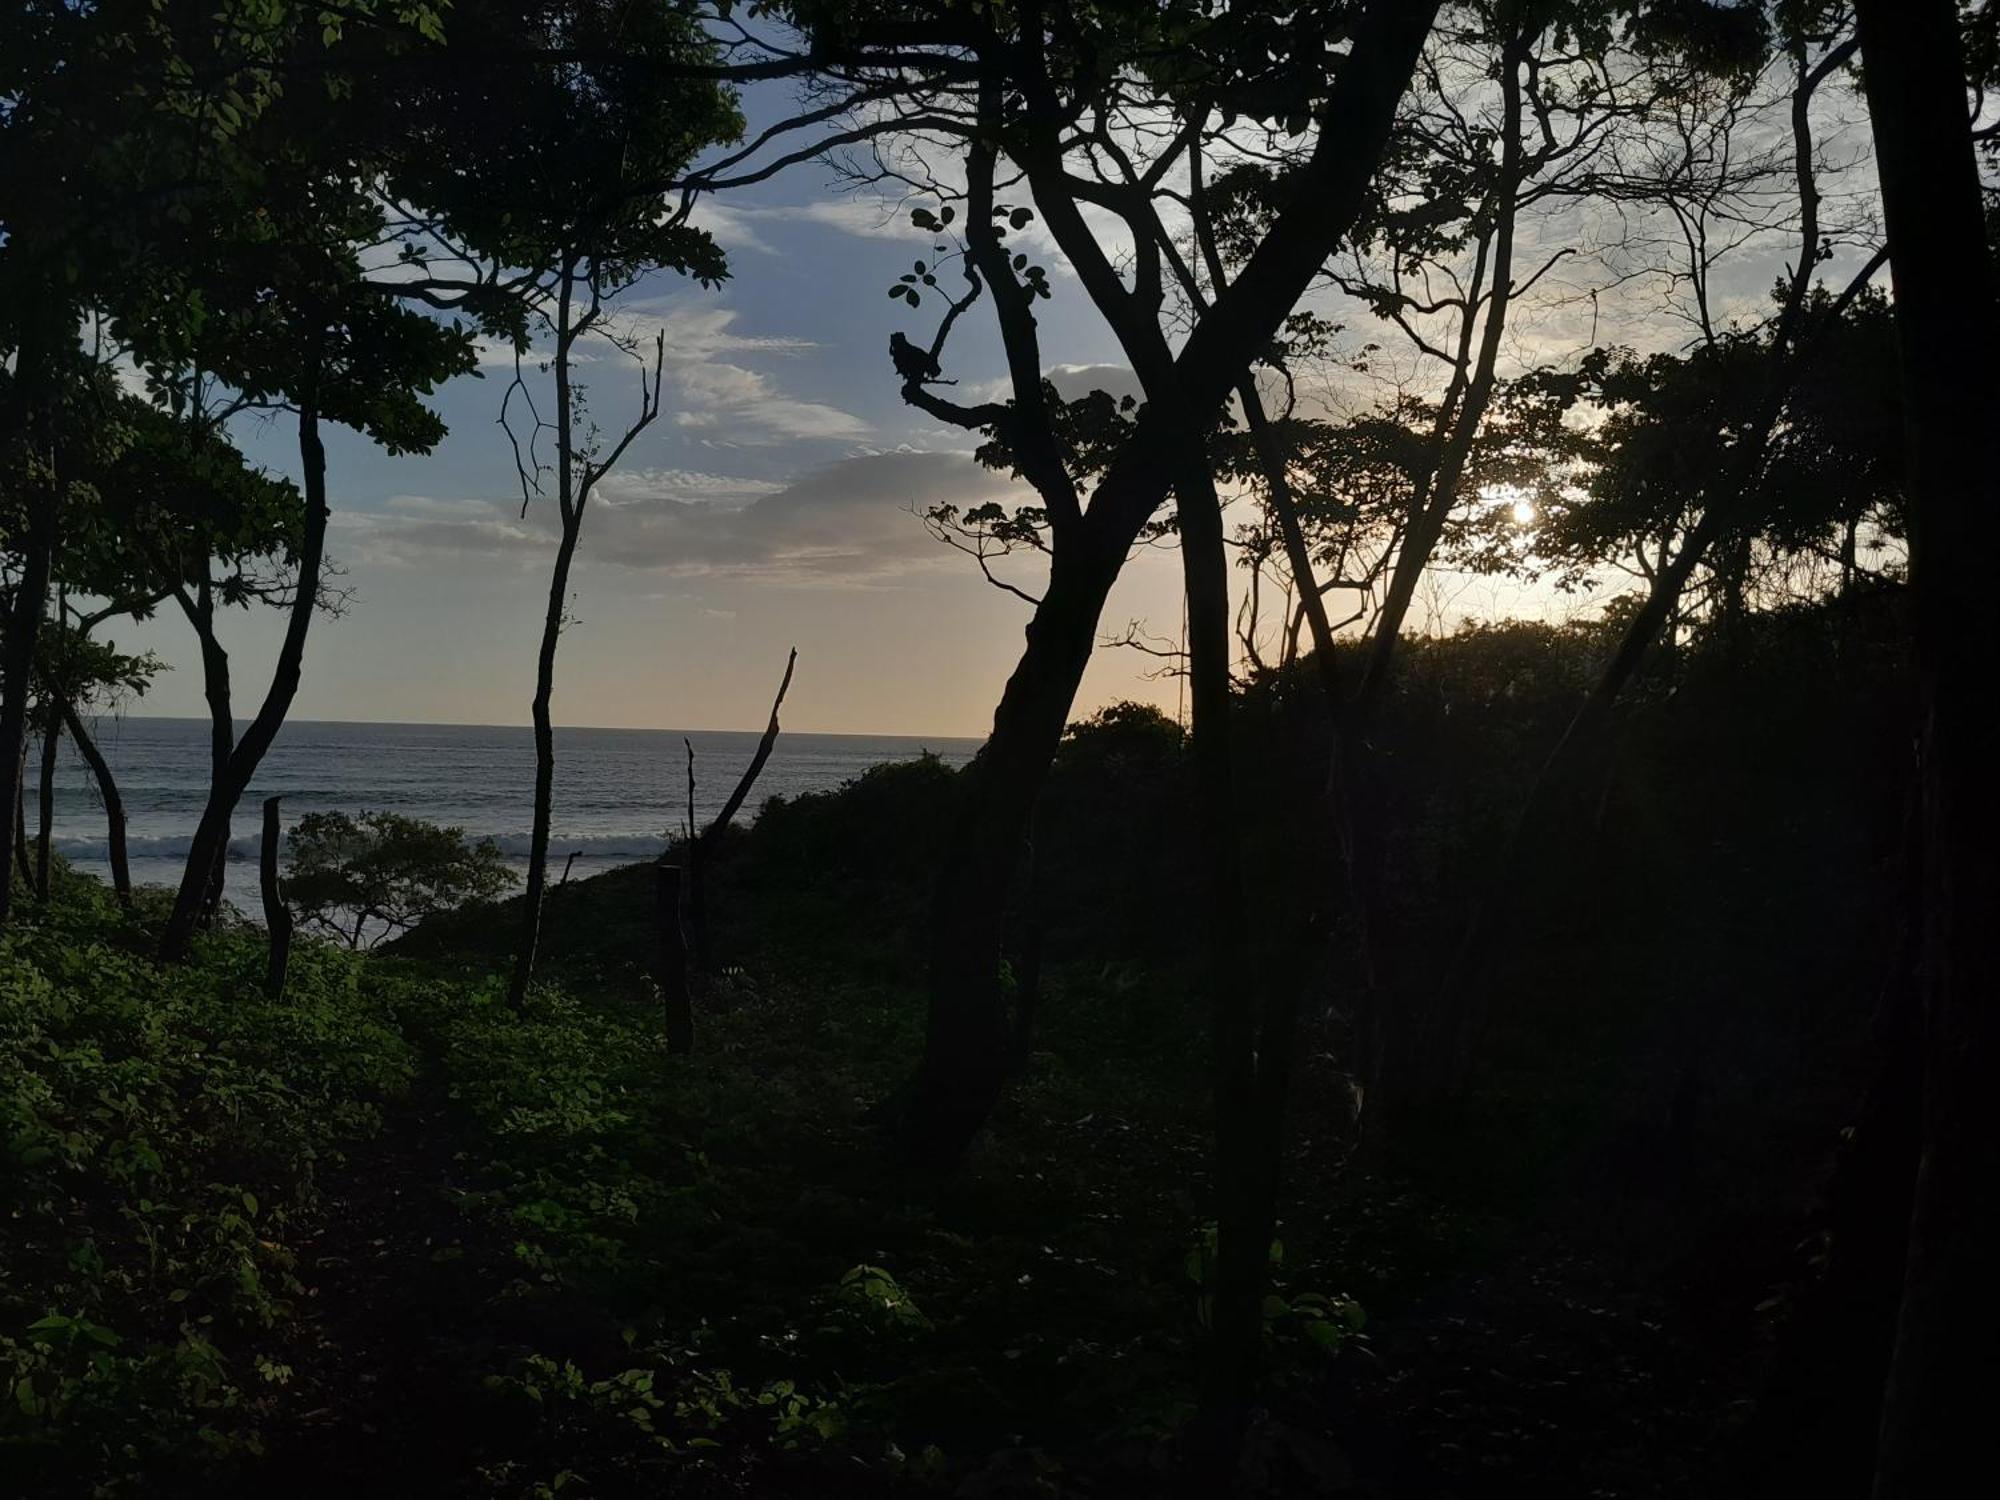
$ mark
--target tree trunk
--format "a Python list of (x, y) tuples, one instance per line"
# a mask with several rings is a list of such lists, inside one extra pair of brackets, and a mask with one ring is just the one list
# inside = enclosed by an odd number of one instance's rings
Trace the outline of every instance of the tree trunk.
[(549, 843), (551, 838), (554, 755), (552, 713), (553, 676), (570, 568), (576, 548), (575, 530), (567, 528), (558, 549), (537, 663), (537, 687), (531, 707), (536, 763), (531, 842), (524, 897), (524, 929), (510, 989), (510, 1003), (518, 1007), (523, 1001), (534, 971), (541, 930)]
[(662, 997), (667, 1048), (670, 1055), (686, 1055), (693, 1048), (693, 1023), (688, 964), (688, 945), (682, 921), (682, 870), (663, 857), (656, 865), (656, 886), (657, 978)]
[(38, 782), (38, 813), (35, 852), (34, 885), (36, 899), (46, 902), (50, 893), (50, 873), (53, 832), (55, 783), (62, 726), (51, 700), (44, 703), (43, 710), (46, 722), (43, 727)]
[(932, 898), (928, 1017), (923, 1058), (891, 1121), (898, 1154), (923, 1165), (944, 1166), (957, 1160), (996, 1104), (1006, 1074), (1012, 1028), (999, 982), (1003, 913), (1033, 809), (1064, 728), (1123, 549), (1107, 557), (1082, 545), (1057, 554), (1042, 601), (1027, 627), (1025, 652), (1007, 684), (987, 742), (963, 775), (959, 806)]
[(111, 767), (68, 697), (58, 700), (63, 722), (71, 738), (93, 773), (104, 805), (107, 823), (107, 853), (115, 893), (121, 905), (129, 908), (133, 900), (126, 837), (126, 821), (122, 800)]
[(1177, 498), (1186, 595), (1201, 910), (1197, 919), (1206, 936), (1205, 984), (1210, 1001), (1214, 1080), (1216, 1213), (1218, 1232), (1209, 1345), (1204, 1364), (1202, 1462), (1214, 1480), (1226, 1474), (1240, 1442), (1254, 1388), (1262, 1335), (1262, 1304), (1274, 1225), (1276, 1162), (1267, 1160), (1259, 1118), (1256, 1058), (1259, 1036), (1259, 992), (1248, 961), (1247, 923), (1234, 803), (1228, 571), (1221, 511), (1204, 453), (1197, 447), (1182, 458)]
[(568, 580), (580, 536), (582, 512), (574, 500), (574, 441), (570, 357), (572, 345), (571, 314), (575, 263), (564, 260), (558, 299), (555, 361), (558, 501), (561, 534), (551, 580), (537, 662), (536, 688), (531, 707), (536, 763), (530, 850), (524, 890), (524, 928), (509, 991), (510, 1005), (521, 1007), (533, 975), (541, 932), (551, 829), (554, 764), (552, 713), (553, 677), (568, 590)]
[[(59, 483), (51, 474), (30, 487), (19, 574), (10, 605), (0, 663), (0, 762), (14, 773), (14, 803), (18, 804), (25, 767), (29, 700), (37, 643), (46, 607), (56, 542)], [(14, 384), (16, 394), (9, 413), (11, 432), (0, 435), (0, 441), (19, 444), (15, 457), (25, 466), (31, 450), (43, 441), (39, 416), (53, 402), (56, 367), (49, 318), (28, 316), (16, 353)], [(22, 855), (25, 829), (0, 818), (0, 929), (4, 929), (11, 911), (11, 868)]]
[[(226, 785), (235, 742), (232, 689), (229, 658), (216, 633), (212, 587), (205, 569), (189, 617), (195, 628), (202, 658), (204, 698), (210, 715), (210, 796)], [(211, 866), (203, 892), (198, 925), (211, 927), (220, 909), (226, 878), (226, 865), (233, 828), (227, 828)]]
[(266, 997), (275, 1002), (283, 996), (293, 937), (293, 919), (283, 897), (279, 875), (280, 817), (280, 796), (271, 796), (264, 800), (260, 854), (260, 884), (263, 910), (268, 936), (267, 966), (264, 987)]
[(1989, 699), (2000, 629), (1989, 569), (2000, 548), (1999, 386), (1991, 360), (2000, 330), (1978, 168), (1970, 135), (1957, 9), (1949, 0), (1859, 0), (1862, 55), (1889, 244), (1909, 458), (1917, 654), (1924, 713), (1921, 761), (1923, 884), (1920, 974), (1924, 1004), (1922, 1136), (1894, 1351), (1884, 1399), (1875, 1473), (1876, 1500), (1912, 1500), (1951, 1493), (1984, 1468), (2000, 1315), (1990, 1282), (2000, 1243), (2000, 1099), (1993, 1090), (2000, 1049), (1994, 922), (2000, 907), (2000, 790), (1993, 777), (2000, 741)]
[(33, 891), (34, 874), (29, 855), (29, 842), (25, 812), (25, 777), (28, 747), (24, 741), (17, 758), (13, 787), (11, 822), (13, 834), (13, 860), (25, 888)]
[(219, 861), (226, 857), (231, 816), (284, 722), (300, 682), (305, 645), (318, 594), (329, 515), (326, 497), (326, 463), (316, 408), (309, 403), (299, 409), (298, 428), (306, 511), (295, 589), (286, 630), (263, 703), (230, 754), (221, 783), (212, 787), (191, 846), (171, 915), (160, 941), (159, 954), (164, 961), (178, 961), (186, 956)]

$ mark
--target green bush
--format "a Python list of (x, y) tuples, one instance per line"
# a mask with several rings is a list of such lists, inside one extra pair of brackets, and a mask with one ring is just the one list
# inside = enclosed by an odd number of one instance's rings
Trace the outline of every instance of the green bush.
[(261, 995), (262, 938), (249, 932), (208, 939), (190, 964), (164, 969), (137, 955), (138, 935), (81, 882), (61, 893), (39, 922), (0, 939), (0, 1453), (0, 1465), (115, 1486), (119, 1477), (153, 1457), (255, 1447), (258, 1403), (289, 1371), (247, 1350), (290, 1315), (298, 1287), (289, 1239), (313, 1206), (321, 1154), (378, 1128), (382, 1104), (410, 1081), (411, 1052), (371, 1009), (356, 960), (312, 944), (297, 951), (282, 1004)]

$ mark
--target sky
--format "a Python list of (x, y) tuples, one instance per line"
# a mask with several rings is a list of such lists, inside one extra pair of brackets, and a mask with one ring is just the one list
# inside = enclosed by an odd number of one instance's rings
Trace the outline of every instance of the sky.
[[(717, 291), (654, 275), (620, 299), (619, 325), (643, 335), (666, 334), (666, 407), (600, 488), (587, 513), (557, 673), (556, 722), (581, 726), (760, 728), (790, 646), (801, 653), (785, 721), (800, 731), (981, 736), (1022, 641), (1028, 606), (983, 582), (972, 562), (932, 539), (915, 513), (934, 503), (1013, 498), (1013, 482), (972, 460), (973, 437), (903, 406), (886, 348), (892, 330), (929, 326), (884, 293), (926, 240), (876, 203), (837, 195), (824, 167), (802, 166), (703, 215), (730, 255), (733, 276)], [(553, 502), (522, 504), (510, 446), (497, 421), (512, 357), (497, 349), (480, 375), (451, 381), (435, 401), (451, 433), (430, 456), (391, 457), (344, 429), (329, 434), (330, 549), (350, 600), (342, 616), (315, 620), (294, 718), (525, 724), (554, 548)], [(171, 665), (134, 712), (202, 715), (198, 655), (184, 621), (169, 613), (108, 629), (122, 649), (154, 649)], [(1160, 554), (1138, 559), (1109, 602), (1107, 630), (1139, 618), (1178, 631), (1178, 561)], [(1051, 362), (1085, 367), (1117, 356), (1075, 285), (1064, 277), (1043, 331)], [(240, 713), (251, 712), (280, 633), (274, 612), (232, 612), (223, 635), (235, 659)], [(1081, 709), (1135, 695), (1173, 706), (1175, 683), (1150, 680), (1153, 658), (1102, 651), (1085, 681)], [(637, 406), (638, 366), (604, 345), (583, 368), (593, 412), (612, 429)], [(244, 449), (275, 472), (295, 473), (294, 434), (282, 419), (239, 424)], [(996, 342), (971, 318), (953, 347), (968, 369), (999, 369)]]
[[(714, 291), (663, 274), (647, 278), (620, 300), (615, 323), (647, 344), (665, 335), (665, 409), (600, 487), (588, 508), (558, 661), (554, 713), (557, 724), (694, 729), (760, 728), (790, 647), (801, 657), (784, 718), (797, 731), (982, 736), (1021, 645), (1029, 606), (982, 581), (973, 562), (932, 539), (916, 514), (934, 503), (1031, 502), (1028, 490), (974, 462), (972, 436), (903, 405), (886, 347), (897, 328), (927, 344), (936, 309), (908, 310), (885, 290), (930, 244), (893, 206), (839, 187), (830, 168), (812, 163), (704, 206), (701, 218), (729, 254), (732, 276)], [(494, 349), (477, 376), (451, 381), (435, 402), (451, 433), (430, 456), (391, 457), (344, 429), (329, 434), (330, 550), (349, 600), (341, 616), (315, 620), (293, 718), (492, 724), (526, 724), (555, 537), (552, 500), (522, 503), (510, 445), (497, 421), (513, 358)], [(1039, 305), (1044, 359), (1068, 391), (1134, 389), (1114, 340), (1058, 257), (1051, 256), (1053, 300)], [(198, 653), (184, 622), (171, 612), (106, 631), (124, 649), (153, 649), (171, 666), (132, 712), (202, 716)], [(1177, 555), (1148, 549), (1127, 565), (1102, 618), (1106, 637), (1134, 623), (1155, 638), (1177, 638), (1181, 613)], [(1488, 580), (1455, 579), (1420, 604), (1414, 629), (1456, 619), (1581, 609), (1579, 602)], [(1177, 711), (1181, 690), (1153, 655), (1100, 648), (1084, 678), (1076, 713), (1132, 697)], [(1574, 299), (1517, 315), (1515, 358), (1533, 361), (1575, 354), (1602, 334), (1597, 303)], [(282, 626), (276, 612), (233, 612), (224, 625), (241, 715), (255, 711)], [(961, 322), (946, 353), (962, 397), (999, 396), (1003, 361), (984, 305)], [(639, 366), (606, 344), (579, 369), (593, 414), (615, 431), (637, 406)], [(277, 473), (295, 473), (294, 435), (283, 420), (241, 420), (236, 432), (247, 452)], [(1771, 283), (1754, 261), (1737, 280), (1746, 296)], [(784, 106), (769, 94), (747, 100), (753, 118)], [(1664, 326), (1642, 299), (1633, 320)]]

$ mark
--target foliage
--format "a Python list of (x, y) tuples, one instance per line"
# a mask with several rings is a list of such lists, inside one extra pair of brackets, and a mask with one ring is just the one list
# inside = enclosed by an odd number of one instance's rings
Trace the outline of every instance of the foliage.
[(93, 881), (63, 880), (40, 925), (12, 930), (0, 944), (0, 1288), (0, 1447), (10, 1478), (72, 1482), (88, 1474), (125, 1491), (156, 1461), (252, 1449), (287, 1370), (257, 1353), (271, 1330), (298, 1316), (294, 1240), (313, 1223), (321, 1175), (338, 1161), (342, 1146), (377, 1129), (384, 1104), (409, 1084), (412, 1053), (366, 1002), (355, 961), (318, 946), (296, 953), (283, 1005), (262, 996), (262, 944), (252, 933), (211, 940), (196, 964), (163, 972), (136, 955), (133, 933)]
[(288, 833), (290, 860), (285, 882), (285, 897), (302, 921), (354, 947), (405, 931), (427, 918), (470, 902), (490, 902), (517, 879), (491, 838), (470, 843), (461, 828), (444, 827), (395, 812), (365, 811), (356, 816), (332, 811), (307, 813)]

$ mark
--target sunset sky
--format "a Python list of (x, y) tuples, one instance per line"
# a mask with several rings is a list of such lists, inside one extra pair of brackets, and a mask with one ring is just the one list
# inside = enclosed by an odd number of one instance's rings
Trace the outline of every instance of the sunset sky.
[[(933, 541), (913, 512), (930, 504), (1028, 496), (971, 459), (971, 438), (902, 404), (885, 345), (897, 327), (928, 337), (935, 310), (908, 311), (884, 292), (929, 241), (882, 201), (838, 191), (827, 167), (805, 166), (704, 208), (702, 220), (731, 254), (732, 278), (719, 291), (656, 275), (621, 299), (619, 324), (645, 337), (665, 332), (666, 410), (601, 488), (588, 513), (557, 676), (557, 723), (629, 727), (746, 728), (761, 724), (788, 647), (802, 653), (786, 723), (809, 731), (981, 735), (1020, 646), (1028, 607), (982, 582), (972, 562)], [(438, 401), (452, 433), (433, 456), (392, 459), (343, 429), (330, 438), (331, 547), (352, 597), (344, 617), (316, 620), (294, 718), (525, 724), (553, 545), (552, 501), (522, 509), (509, 444), (496, 422), (512, 360), (497, 349), (480, 377), (453, 381)], [(1620, 330), (1609, 307), (1575, 297), (1553, 311), (1516, 310), (1512, 357), (1565, 358), (1614, 333), (1628, 343), (1678, 340), (1655, 290), (1625, 293)], [(1113, 342), (1075, 281), (1051, 253), (1054, 301), (1040, 305), (1045, 356), (1066, 388), (1133, 389)], [(170, 612), (111, 632), (121, 648), (153, 648), (173, 666), (134, 711), (201, 716), (199, 664), (186, 626)], [(1134, 559), (1113, 594), (1102, 624), (1109, 634), (1134, 621), (1168, 639), (1181, 627), (1177, 557), (1155, 550)], [(1458, 579), (1420, 609), (1412, 628), (1458, 618), (1587, 606), (1490, 580)], [(1114, 648), (1095, 654), (1077, 711), (1131, 696), (1174, 707), (1178, 689), (1151, 656)], [(255, 711), (280, 629), (276, 613), (230, 619), (239, 716)], [(615, 428), (636, 405), (637, 366), (606, 346), (582, 369), (593, 411)], [(954, 333), (947, 364), (970, 395), (1002, 374), (996, 338), (982, 306)], [(239, 441), (273, 471), (294, 471), (293, 432), (282, 420), (238, 424)], [(1743, 299), (1759, 296), (1776, 262), (1750, 255), (1731, 279)]]

